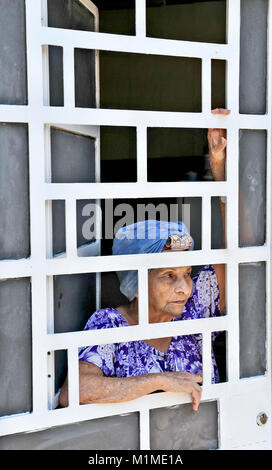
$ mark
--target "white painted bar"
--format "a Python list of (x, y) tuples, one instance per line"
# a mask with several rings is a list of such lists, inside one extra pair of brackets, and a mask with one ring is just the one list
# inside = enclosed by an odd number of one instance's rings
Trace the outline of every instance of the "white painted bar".
[[(271, 73), (272, 67), (272, 4), (270, 0), (268, 7), (267, 42), (268, 47), (267, 62), (267, 114), (271, 120), (267, 130), (267, 172), (266, 201), (267, 207), (266, 214), (267, 218), (266, 223), (266, 241), (269, 248), (270, 246), (270, 253), (269, 260), (266, 264), (266, 298), (269, 299), (266, 303), (266, 328), (267, 334), (266, 343), (267, 373), (270, 378), (270, 386), (268, 392), (268, 398), (271, 405), (272, 401), (272, 385), (271, 362), (272, 353), (271, 342), (271, 331), (272, 327), (271, 310), (272, 280), (272, 266), (271, 262), (272, 258), (272, 241), (271, 237), (272, 231), (272, 219), (271, 215), (272, 207), (272, 193), (271, 189), (272, 181), (272, 167), (271, 163), (272, 147), (272, 81)], [(269, 430), (269, 440), (270, 448), (271, 450), (272, 436), (272, 428), (270, 425)], [(271, 406), (270, 408), (270, 414), (271, 412)]]
[(205, 58), (207, 59), (202, 59), (202, 111), (205, 115), (209, 115), (211, 111), (211, 102), (212, 104), (211, 97), (211, 59), (209, 58)]
[[(47, 334), (54, 334), (54, 285), (53, 276), (49, 276), (46, 280), (46, 287), (47, 291), (46, 293), (47, 301), (46, 305), (47, 315)], [(53, 402), (55, 394), (55, 367), (54, 352), (51, 351), (47, 351), (47, 358), (48, 390), (48, 409), (54, 409)]]
[(228, 187), (226, 182), (206, 182), (201, 185), (197, 182), (171, 182), (171, 184), (162, 182), (157, 182), (145, 184), (144, 182), (132, 183), (53, 183), (49, 184), (45, 183), (41, 188), (41, 194), (46, 199), (62, 199), (69, 196), (72, 199), (84, 199), (88, 198), (92, 199), (139, 198), (173, 197), (198, 197), (228, 195)]
[(70, 410), (77, 410), (79, 406), (79, 372), (78, 349), (74, 345), (70, 344), (67, 352), (68, 354), (68, 398), (69, 406)]
[(147, 269), (141, 267), (138, 271), (138, 286), (139, 296), (138, 300), (139, 312), (139, 324), (140, 326), (145, 328), (148, 324), (148, 273)]
[(211, 200), (210, 196), (204, 195), (202, 190), (202, 220), (202, 251), (206, 251), (211, 249)]
[(43, 69), (42, 48), (35, 38), (39, 25), (36, 19), (42, 20), (41, 3), (34, 0), (26, 0), (26, 33), (27, 55), (28, 85), (28, 101), (32, 109), (28, 125), (29, 133), (29, 182), (30, 204), (30, 235), (31, 257), (31, 295), (32, 317), (32, 397), (33, 411), (43, 413), (47, 408), (47, 353), (44, 348), (47, 330), (47, 296), (45, 268), (46, 246), (45, 205), (40, 189), (44, 182), (45, 176), (44, 153), (45, 144), (44, 139), (44, 125), (36, 116), (33, 108), (41, 109), (43, 102)]
[(140, 39), (141, 38), (145, 38), (146, 36), (146, 0), (136, 0), (135, 3), (135, 15), (136, 37)]
[(50, 199), (49, 201), (45, 201), (45, 213), (46, 233), (46, 257), (49, 259), (53, 257), (53, 238), (52, 234), (53, 229), (52, 214), (52, 202)]
[(0, 279), (4, 280), (5, 279), (17, 277), (30, 277), (32, 272), (31, 266), (32, 267), (30, 258), (24, 259), (23, 258), (19, 260), (1, 260), (0, 267), (1, 270), (0, 275)]
[(45, 270), (47, 275), (53, 275), (92, 272), (102, 272), (117, 271), (144, 268), (160, 268), (174, 266), (187, 266), (226, 263), (227, 262), (232, 263), (234, 256), (237, 262), (245, 262), (264, 261), (268, 259), (269, 253), (266, 247), (249, 247), (241, 249), (237, 249), (233, 251), (220, 249), (211, 250), (206, 252), (198, 251), (172, 253), (168, 252), (160, 253), (151, 253), (135, 255), (105, 256), (81, 257), (73, 260), (73, 266), (68, 259), (55, 257), (54, 259), (46, 260)]
[[(231, 262), (235, 256), (238, 262), (246, 262), (269, 261), (270, 257), (270, 252), (268, 246), (261, 246), (259, 247), (247, 247), (238, 249), (234, 251), (220, 249), (210, 250), (207, 254), (201, 251), (178, 253), (174, 257), (173, 253), (157, 253), (137, 255), (128, 255), (117, 258), (117, 256), (97, 256), (98, 251), (96, 246), (94, 249), (95, 253), (93, 256), (81, 257), (73, 260), (73, 267), (68, 260), (57, 256), (52, 259), (46, 260), (45, 267), (45, 271), (47, 275), (54, 275), (93, 272), (103, 272), (121, 270), (137, 269), (141, 267), (146, 268), (150, 268), (174, 266), (198, 265), (215, 264)], [(0, 279), (19, 277), (31, 276), (32, 270), (32, 263), (31, 258), (19, 260), (5, 260), (1, 261), (1, 268)]]
[(185, 321), (165, 322), (144, 325), (144, 331), (141, 325), (128, 326), (121, 328), (97, 330), (92, 330), (64, 333), (60, 333), (53, 335), (47, 335), (44, 341), (44, 346), (45, 350), (55, 350), (66, 349), (70, 344), (75, 347), (79, 347), (102, 344), (107, 344), (130, 341), (135, 341), (141, 339), (148, 339), (165, 337), (166, 335), (171, 336), (194, 334), (205, 332), (209, 333), (213, 331), (224, 331), (230, 327), (232, 319), (228, 316), (206, 318)]
[(32, 324), (32, 356), (33, 378), (33, 409), (47, 409), (47, 352), (44, 351), (43, 346), (47, 329), (47, 301), (45, 267), (46, 245), (45, 208), (43, 197), (38, 198), (39, 188), (44, 180), (44, 167), (36, 156), (40, 154), (40, 149), (43, 144), (44, 131), (41, 125), (33, 121), (29, 123), (29, 162), (30, 184), (30, 231), (31, 239), (30, 243), (31, 249), (31, 286)]
[[(232, 252), (237, 249), (238, 245), (239, 221), (238, 199), (239, 191), (239, 124), (234, 125), (227, 129), (227, 138), (228, 142), (227, 151), (227, 180), (230, 190), (227, 200), (226, 229), (227, 246)], [(229, 381), (239, 380), (239, 284), (238, 265), (237, 258), (233, 257), (233, 262), (229, 262), (227, 266), (227, 312), (230, 318), (230, 327), (227, 334), (228, 341), (227, 348), (227, 376)], [(238, 115), (239, 111), (239, 82), (240, 60), (240, 0), (229, 0), (227, 11), (227, 38), (228, 42), (233, 48), (233, 57), (227, 62), (227, 108), (231, 110), (231, 114)]]
[(63, 68), (64, 90), (64, 104), (65, 108), (74, 108), (75, 104), (75, 84), (74, 61), (74, 49), (69, 46), (63, 47)]
[(227, 133), (228, 144), (227, 153), (227, 170), (226, 168), (228, 187), (231, 189), (227, 196), (226, 213), (226, 231), (227, 247), (232, 250), (237, 248), (239, 243), (239, 202), (238, 198), (239, 184), (239, 128), (234, 129), (229, 129)]
[[(39, 430), (54, 426), (74, 423), (92, 419), (139, 411), (145, 409), (151, 409), (164, 407), (191, 402), (191, 396), (183, 393), (160, 392), (162, 393), (150, 394), (138, 399), (112, 405), (113, 404), (97, 404), (83, 405), (79, 406), (76, 413), (71, 412), (70, 408), (57, 409), (46, 413), (29, 413), (0, 418), (0, 435), (7, 435), (15, 433), (25, 432)], [(240, 395), (246, 394), (250, 385), (252, 392), (258, 393), (264, 390), (268, 390), (270, 386), (270, 379), (266, 376), (262, 376), (230, 383), (213, 384), (209, 387), (203, 387), (202, 401), (206, 400), (217, 399), (219, 395), (223, 398), (231, 395), (229, 394)]]
[(140, 450), (150, 450), (150, 413), (149, 409), (141, 409), (140, 412)]
[[(64, 46), (68, 44), (73, 47), (80, 48), (126, 52), (130, 53), (151, 54), (181, 57), (208, 58), (229, 59), (232, 55), (232, 49), (231, 45), (199, 42), (184, 41), (178, 40), (143, 37), (143, 24), (141, 27), (141, 34), (136, 36), (122, 35), (97, 32), (91, 32), (54, 28), (41, 26), (37, 32), (37, 42), (43, 45), (53, 45)], [(138, 25), (140, 29), (140, 20), (137, 18)]]
[(147, 181), (147, 128), (144, 126), (138, 125), (137, 128), (137, 179), (138, 183), (143, 183), (144, 185)]
[(76, 200), (68, 197), (65, 201), (65, 224), (66, 244), (66, 248), (67, 258), (71, 263), (71, 259), (77, 257), (77, 231), (76, 208)]
[(210, 114), (206, 116), (201, 113), (170, 112), (168, 111), (157, 111), (113, 109), (75, 108), (68, 114), (64, 107), (55, 107), (54, 112), (52, 111), (52, 107), (45, 106), (42, 111), (43, 121), (51, 123), (62, 123), (84, 125), (108, 125), (133, 126), (142, 125), (148, 127), (205, 128), (211, 127), (218, 128), (226, 128), (234, 126), (247, 129), (263, 129), (268, 127), (270, 122), (267, 115), (235, 115), (233, 110), (228, 117)]
[(49, 47), (47, 46), (42, 46), (42, 50), (43, 70), (43, 104), (46, 106), (50, 106), (50, 90), (49, 69)]
[(203, 375), (203, 382), (204, 386), (212, 384), (211, 383), (212, 371), (211, 350), (211, 331), (207, 331), (206, 329), (202, 331), (202, 353)]
[(245, 115), (234, 116), (233, 112), (227, 118), (210, 114), (206, 116), (201, 113), (172, 112), (164, 111), (126, 110), (83, 108), (72, 108), (67, 115), (66, 107), (57, 107), (41, 106), (41, 104), (33, 102), (30, 106), (14, 106), (0, 105), (0, 122), (30, 122), (33, 112), (36, 113), (36, 119), (44, 123), (74, 125), (91, 125), (95, 126), (102, 125), (135, 126), (142, 125), (146, 127), (206, 128), (211, 127), (216, 127), (227, 128), (235, 126), (241, 129), (266, 129), (270, 124), (270, 118), (267, 114), (263, 115)]
[(231, 52), (231, 56), (227, 63), (226, 91), (227, 97), (227, 108), (231, 109), (232, 113), (236, 115), (239, 114), (239, 81), (240, 59), (240, 0), (227, 0), (227, 16), (226, 20), (227, 32), (227, 42)]
[[(52, 259), (48, 259), (45, 264), (45, 270), (47, 275), (54, 275), (93, 272), (103, 272), (121, 270), (138, 269), (139, 267), (148, 268), (154, 268), (180, 265), (180, 266), (205, 264), (215, 264), (231, 262), (235, 255), (238, 262), (246, 262), (269, 261), (270, 257), (268, 247), (247, 247), (238, 249), (233, 252), (229, 250), (210, 250), (209, 254), (198, 251), (187, 253), (178, 253), (176, 258), (172, 253), (146, 254), (136, 256), (132, 255), (121, 256), (118, 260), (116, 256), (96, 256), (80, 257), (72, 261), (74, 266), (71, 266), (68, 260), (57, 256)], [(1, 268), (0, 279), (19, 277), (30, 276), (32, 272), (32, 265), (31, 258), (20, 260), (11, 260), (1, 261)]]

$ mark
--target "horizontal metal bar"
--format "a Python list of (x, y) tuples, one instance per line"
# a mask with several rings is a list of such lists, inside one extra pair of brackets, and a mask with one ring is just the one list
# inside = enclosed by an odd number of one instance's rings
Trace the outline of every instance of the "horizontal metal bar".
[(206, 182), (202, 184), (198, 182), (171, 182), (171, 184), (164, 182), (156, 182), (144, 183), (140, 182), (134, 183), (51, 183), (45, 183), (43, 188), (41, 187), (41, 195), (43, 190), (44, 199), (63, 199), (67, 198), (82, 199), (103, 199), (138, 198), (149, 198), (184, 197), (202, 197), (203, 195), (212, 196), (227, 196), (228, 187), (231, 190), (227, 182), (217, 182)]
[(268, 129), (270, 125), (271, 119), (270, 114), (258, 115), (237, 114), (233, 113), (226, 117), (211, 114), (163, 111), (136, 110), (116, 109), (86, 108), (69, 108), (68, 114), (66, 107), (61, 107), (39, 106), (39, 103), (34, 103), (28, 106), (6, 105), (0, 105), (0, 122), (29, 122), (35, 113), (35, 120), (44, 124), (81, 125), (137, 126), (175, 128), (206, 128), (210, 127), (219, 128), (225, 128), (234, 127), (244, 129)]
[(5, 279), (19, 277), (17, 278), (24, 277), (30, 277), (32, 273), (32, 269), (31, 260), (29, 257), (28, 259), (10, 260), (1, 260), (0, 263), (0, 279), (4, 280)]
[(230, 59), (232, 55), (232, 46), (224, 44), (207, 43), (157, 38), (142, 37), (96, 32), (90, 32), (58, 28), (46, 27), (42, 26), (35, 39), (42, 45), (56, 45), (64, 47), (69, 46), (75, 48), (80, 48), (123, 52), (145, 54), (163, 55), (179, 57), (207, 58), (222, 59)]
[(242, 248), (234, 250), (223, 249), (207, 250), (203, 253), (201, 250), (170, 253), (153, 253), (133, 255), (120, 255), (79, 258), (73, 259), (73, 266), (69, 259), (46, 260), (45, 274), (52, 275), (91, 272), (106, 272), (126, 270), (132, 270), (140, 268), (160, 268), (174, 266), (194, 266), (210, 264), (231, 263), (235, 262), (239, 263), (264, 261), (268, 260), (270, 255), (268, 246), (261, 246), (263, 247)]
[(74, 347), (79, 347), (102, 344), (107, 344), (165, 337), (166, 336), (172, 336), (193, 334), (197, 334), (202, 332), (223, 331), (227, 330), (229, 326), (230, 320), (229, 315), (219, 317), (205, 318), (185, 321), (165, 322), (153, 324), (148, 324), (144, 325), (144, 330), (141, 325), (128, 326), (120, 328), (98, 330), (90, 330), (67, 333), (48, 334), (45, 339), (44, 346), (46, 351), (66, 349), (71, 345)]
[[(234, 259), (238, 263), (265, 261), (270, 261), (270, 250), (268, 246), (264, 245), (259, 247), (251, 247), (239, 248), (235, 250), (221, 249), (207, 250), (203, 252), (199, 250), (189, 252), (163, 253), (154, 253), (133, 255), (111, 256), (90, 256), (73, 258), (72, 265), (70, 259), (65, 257), (55, 257), (44, 261), (44, 269), (45, 275), (54, 275), (71, 274), (95, 272), (107, 272), (125, 270), (132, 270), (140, 268), (158, 268), (162, 267), (196, 265), (196, 266), (209, 264), (232, 263)], [(26, 260), (4, 260), (0, 261), (0, 279), (5, 279), (19, 277), (27, 277), (32, 275), (34, 271), (37, 273), (42, 261), (38, 258), (30, 258)]]
[[(81, 422), (88, 420), (127, 413), (137, 412), (140, 410), (145, 410), (178, 405), (191, 402), (191, 396), (185, 393), (178, 393), (162, 392), (160, 393), (150, 394), (140, 398), (126, 402), (110, 404), (99, 404), (79, 405), (76, 409), (68, 407), (61, 409), (52, 410), (49, 412), (29, 413), (9, 416), (0, 418), (0, 435), (7, 435), (24, 432), (33, 432), (38, 431), (56, 426)], [(213, 384), (208, 386), (203, 386), (202, 402), (216, 399), (233, 394), (245, 396), (250, 386), (250, 391), (258, 393), (262, 390), (270, 388), (270, 377), (266, 376), (262, 376), (237, 381), (237, 382)]]

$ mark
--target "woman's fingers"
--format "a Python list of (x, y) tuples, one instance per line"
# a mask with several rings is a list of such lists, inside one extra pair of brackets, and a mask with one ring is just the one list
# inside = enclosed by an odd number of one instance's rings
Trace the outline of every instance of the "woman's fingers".
[(178, 372), (166, 373), (166, 380), (164, 390), (172, 392), (183, 392), (188, 393), (192, 395), (192, 399), (193, 409), (196, 411), (198, 408), (201, 399), (202, 393), (202, 387), (198, 384), (202, 383), (202, 376), (197, 374), (193, 374), (184, 371)]
[(209, 129), (208, 136), (209, 148), (210, 146), (210, 151), (215, 154), (219, 154), (223, 152), (226, 147), (227, 144), (226, 135), (225, 131), (217, 129)]
[(212, 148), (213, 152), (218, 153), (222, 152), (225, 148), (227, 143), (226, 139), (223, 137), (219, 137), (221, 138), (216, 141), (213, 141), (213, 145)]
[(193, 409), (195, 411), (197, 411), (201, 398), (202, 394), (202, 390), (200, 386), (196, 383), (192, 383), (191, 381), (191, 391), (188, 393), (191, 393), (192, 397)]
[[(223, 152), (225, 148), (227, 143), (226, 138), (226, 131), (225, 129), (213, 128), (209, 128), (208, 131), (208, 140), (210, 148), (212, 152), (217, 153)], [(226, 115), (230, 114), (231, 111), (223, 108), (216, 108), (211, 111), (214, 115), (218, 114), (219, 115)]]

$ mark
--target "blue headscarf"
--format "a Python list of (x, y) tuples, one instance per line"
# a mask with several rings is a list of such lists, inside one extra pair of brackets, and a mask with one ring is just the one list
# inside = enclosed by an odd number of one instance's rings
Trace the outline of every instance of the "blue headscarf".
[[(179, 221), (178, 223), (172, 222), (152, 220), (146, 220), (122, 227), (118, 231), (115, 236), (112, 250), (114, 255), (150, 253), (155, 253), (162, 252), (169, 235), (176, 234), (180, 236), (185, 235), (190, 235), (187, 228), (183, 222)], [(118, 271), (117, 274), (120, 281), (120, 290), (130, 301), (134, 299), (138, 291), (138, 284), (137, 271)], [(189, 250), (193, 250), (194, 244), (192, 239), (192, 244)]]

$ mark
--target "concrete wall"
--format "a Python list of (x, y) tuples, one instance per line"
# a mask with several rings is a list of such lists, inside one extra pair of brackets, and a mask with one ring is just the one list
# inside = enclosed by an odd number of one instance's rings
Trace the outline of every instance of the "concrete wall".
[(266, 87), (267, 65), (267, 18), (268, 4), (267, 0), (241, 0), (241, 38), (240, 69), (240, 96), (239, 109), (241, 114), (264, 114), (266, 111)]
[(264, 262), (258, 262), (254, 263), (241, 263), (239, 267), (239, 304), (240, 348), (240, 377), (250, 377), (264, 374), (266, 369), (266, 337), (267, 333), (266, 328), (266, 267)]
[(0, 62), (0, 104), (6, 104), (23, 105), (27, 104), (27, 76), (26, 55), (25, 32), (25, 4), (24, 0), (0, 0), (0, 23), (1, 39)]
[(55, 427), (37, 432), (18, 434), (0, 438), (0, 449), (3, 450), (131, 450), (135, 450), (139, 449), (139, 430), (138, 432), (139, 420), (138, 413), (133, 413), (125, 416), (116, 416), (71, 424), (69, 425)]
[(32, 347), (31, 342), (32, 338), (31, 323), (31, 283), (29, 278), (22, 278), (18, 279), (9, 279), (0, 281), (0, 373), (1, 377), (0, 386), (0, 416), (19, 413), (28, 412), (32, 411)]
[(28, 153), (28, 128), (27, 124), (0, 123), (0, 184), (0, 189), (1, 193), (0, 202), (1, 223), (0, 228), (0, 259), (13, 259), (26, 258), (30, 255), (29, 204), (29, 176)]

